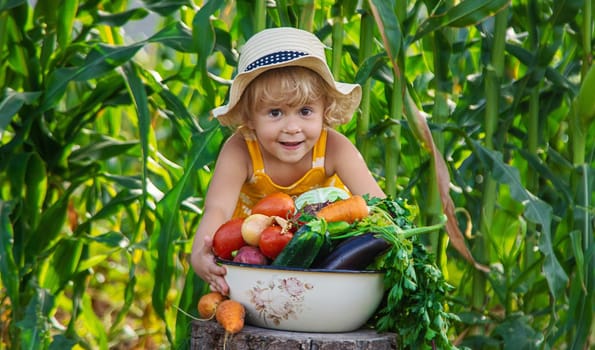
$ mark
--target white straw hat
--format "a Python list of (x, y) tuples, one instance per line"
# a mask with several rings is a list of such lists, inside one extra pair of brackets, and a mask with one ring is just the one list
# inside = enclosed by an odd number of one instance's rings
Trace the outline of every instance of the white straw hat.
[(291, 66), (298, 66), (308, 68), (319, 74), (330, 86), (335, 88), (344, 98), (336, 102), (341, 104), (346, 115), (336, 116), (342, 124), (348, 122), (352, 117), (361, 100), (361, 87), (357, 84), (350, 84), (335, 81), (326, 61), (324, 44), (312, 33), (292, 27), (266, 29), (256, 34), (247, 41), (241, 49), (237, 72), (230, 89), (228, 103), (213, 110), (213, 114), (224, 126), (236, 126), (241, 123), (240, 117), (233, 110), (249, 83), (262, 73), (270, 69)]

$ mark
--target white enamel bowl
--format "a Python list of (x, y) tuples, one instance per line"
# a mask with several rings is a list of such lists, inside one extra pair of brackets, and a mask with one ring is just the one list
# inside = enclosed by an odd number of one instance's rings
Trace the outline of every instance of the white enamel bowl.
[(383, 273), (374, 271), (356, 271), (284, 268), (220, 261), (227, 270), (226, 280), (230, 288), (230, 298), (243, 304), (246, 310), (246, 323), (254, 326), (289, 331), (314, 332), (350, 332), (362, 327), (374, 314), (384, 296)]

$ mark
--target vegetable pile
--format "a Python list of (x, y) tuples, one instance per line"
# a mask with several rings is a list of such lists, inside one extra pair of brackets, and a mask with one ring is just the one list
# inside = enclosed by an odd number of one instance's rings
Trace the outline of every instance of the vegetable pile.
[(434, 258), (417, 239), (418, 234), (436, 231), (442, 227), (446, 220), (433, 226), (415, 227), (410, 210), (402, 199), (382, 198), (370, 198), (366, 196), (350, 196), (341, 190), (329, 187), (310, 191), (295, 199), (285, 194), (277, 193), (265, 197), (254, 206), (250, 215), (244, 219), (234, 219), (220, 227), (213, 238), (213, 251), (218, 258), (237, 262), (285, 267), (359, 270), (370, 269), (385, 271), (385, 299), (370, 322), (378, 332), (393, 332), (399, 335), (399, 344), (404, 348), (429, 348), (454, 349), (447, 336), (449, 325), (457, 317), (445, 311), (446, 295), (451, 288), (434, 262)]

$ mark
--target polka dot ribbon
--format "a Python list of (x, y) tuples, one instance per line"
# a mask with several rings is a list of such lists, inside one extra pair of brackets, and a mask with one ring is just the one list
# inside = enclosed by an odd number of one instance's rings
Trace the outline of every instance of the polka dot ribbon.
[(280, 63), (292, 60), (296, 58), (308, 55), (308, 53), (295, 51), (280, 51), (278, 52), (272, 53), (264, 56), (254, 61), (248, 65), (244, 71), (247, 72), (256, 68), (268, 65)]

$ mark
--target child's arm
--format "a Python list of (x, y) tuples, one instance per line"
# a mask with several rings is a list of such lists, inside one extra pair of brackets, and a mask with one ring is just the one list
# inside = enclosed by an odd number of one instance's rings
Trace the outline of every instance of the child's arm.
[(210, 284), (212, 289), (217, 290), (224, 294), (228, 293), (228, 287), (224, 279), (225, 269), (215, 263), (215, 258), (212, 252), (212, 237), (218, 228), (232, 217), (242, 185), (246, 181), (249, 171), (249, 158), (243, 138), (236, 134), (231, 137), (224, 145), (218, 157), (213, 175), (206, 195), (203, 214), (194, 238), (191, 257), (191, 263), (196, 273), (204, 280)]
[(326, 149), (325, 167), (328, 175), (336, 173), (353, 194), (363, 195), (368, 194), (372, 197), (384, 198), (386, 196), (372, 175), (361, 154), (348, 138), (334, 130), (329, 130)]

